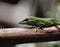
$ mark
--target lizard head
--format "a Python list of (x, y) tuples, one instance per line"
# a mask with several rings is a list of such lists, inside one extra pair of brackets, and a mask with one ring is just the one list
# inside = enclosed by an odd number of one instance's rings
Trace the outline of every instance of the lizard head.
[(33, 18), (29, 17), (31, 18), (26, 18), (20, 22), (19, 23), (19, 24), (23, 24), (32, 25), (34, 26), (37, 25), (37, 22), (35, 18)]

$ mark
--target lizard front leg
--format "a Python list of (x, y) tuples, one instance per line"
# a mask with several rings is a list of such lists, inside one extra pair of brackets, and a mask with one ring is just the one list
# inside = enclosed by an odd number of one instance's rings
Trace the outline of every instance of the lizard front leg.
[(39, 29), (43, 30), (43, 27), (45, 24), (41, 22), (37, 24), (39, 25), (35, 27), (37, 28), (36, 33), (38, 30)]

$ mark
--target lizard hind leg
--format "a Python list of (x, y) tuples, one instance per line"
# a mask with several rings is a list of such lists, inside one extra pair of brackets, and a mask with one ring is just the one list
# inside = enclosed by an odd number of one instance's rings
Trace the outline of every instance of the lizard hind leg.
[(60, 28), (58, 27), (56, 22), (54, 22), (54, 26), (60, 31)]
[(56, 24), (55, 26), (58, 30), (59, 32), (57, 33), (60, 33), (60, 29)]

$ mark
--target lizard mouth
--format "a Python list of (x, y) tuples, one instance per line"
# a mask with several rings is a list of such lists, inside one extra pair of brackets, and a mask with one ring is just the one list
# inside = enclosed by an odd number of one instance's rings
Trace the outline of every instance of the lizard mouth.
[(28, 22), (24, 21), (22, 21), (18, 24), (26, 24)]
[(23, 21), (25, 22), (20, 22), (20, 24), (24, 24), (33, 26), (37, 26), (39, 24), (35, 21)]

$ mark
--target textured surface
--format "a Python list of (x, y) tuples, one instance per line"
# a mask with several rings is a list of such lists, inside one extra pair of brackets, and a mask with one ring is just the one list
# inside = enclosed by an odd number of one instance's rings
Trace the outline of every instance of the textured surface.
[(16, 44), (17, 43), (21, 44), (19, 43), (28, 43), (37, 42), (41, 42), (54, 41), (60, 40), (60, 29), (59, 30), (60, 27), (60, 26), (58, 26), (59, 28), (57, 28), (53, 26), (51, 27), (45, 28), (44, 27), (42, 31), (42, 29), (30, 28), (10, 28), (0, 29), (0, 40), (1, 44), (5, 43), (3, 44), (7, 43), (10, 44), (11, 43)]
[(60, 26), (55, 27), (53, 26), (51, 27), (47, 27), (42, 29), (30, 28), (10, 28), (0, 29), (0, 37), (43, 37), (50, 34), (52, 35), (56, 35), (60, 34), (60, 28), (59, 30)]

